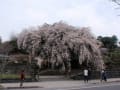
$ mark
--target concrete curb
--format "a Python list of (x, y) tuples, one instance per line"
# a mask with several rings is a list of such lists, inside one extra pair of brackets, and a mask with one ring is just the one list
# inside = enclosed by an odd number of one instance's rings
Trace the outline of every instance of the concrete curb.
[(23, 89), (36, 88), (42, 88), (44, 87), (36, 86), (26, 86), (22, 87), (7, 87), (4, 89)]
[(97, 82), (93, 82), (90, 84), (96, 84), (105, 83), (109, 83), (120, 82), (120, 79), (116, 80), (109, 80), (106, 82), (100, 82), (100, 80), (95, 81)]

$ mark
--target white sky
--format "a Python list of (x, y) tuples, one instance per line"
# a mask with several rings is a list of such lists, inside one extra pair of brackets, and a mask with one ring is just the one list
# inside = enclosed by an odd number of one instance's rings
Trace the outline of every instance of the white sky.
[(118, 6), (108, 0), (0, 0), (0, 36), (1, 36), (3, 41), (9, 40), (10, 36), (14, 34), (20, 33), (24, 28), (28, 28), (28, 27), (41, 25), (45, 23), (54, 23), (62, 20), (66, 22), (71, 25), (79, 27), (85, 27), (83, 26), (89, 27), (91, 28), (91, 32), (95, 34), (96, 36), (100, 35), (105, 36), (117, 35), (117, 36), (120, 40), (120, 16), (116, 16), (120, 14), (120, 9), (114, 9)]

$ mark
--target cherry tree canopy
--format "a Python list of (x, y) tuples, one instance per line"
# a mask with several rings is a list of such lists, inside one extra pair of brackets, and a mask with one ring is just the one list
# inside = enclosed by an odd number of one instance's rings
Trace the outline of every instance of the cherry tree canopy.
[(86, 61), (87, 63), (92, 62), (98, 68), (102, 68), (103, 66), (103, 62), (100, 50), (101, 43), (97, 40), (96, 39), (90, 32), (89, 28), (84, 28), (86, 27), (80, 28), (79, 28), (66, 24), (62, 22), (59, 22), (52, 25), (48, 24), (45, 24), (41, 26), (33, 28), (29, 28), (23, 31), (22, 31), (18, 37), (18, 42), (17, 40), (18, 46), (18, 47), (26, 50), (30, 53), (35, 57), (38, 56), (43, 59), (48, 61), (54, 64), (55, 63), (61, 64), (67, 62), (68, 66), (69, 67), (70, 67), (70, 63), (69, 63), (72, 59), (71, 60), (72, 54), (75, 54), (78, 59), (79, 63), (82, 64), (82, 62)]

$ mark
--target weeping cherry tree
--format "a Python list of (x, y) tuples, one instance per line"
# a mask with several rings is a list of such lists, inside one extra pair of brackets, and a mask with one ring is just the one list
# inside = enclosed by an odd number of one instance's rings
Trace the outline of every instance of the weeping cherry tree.
[(53, 25), (47, 24), (42, 25), (42, 26), (31, 28), (25, 29), (27, 30), (22, 31), (18, 37), (17, 44), (18, 42), (18, 47), (24, 49), (34, 58), (34, 57), (38, 57), (52, 64), (53, 68), (57, 63), (57, 65), (61, 65), (65, 68), (66, 72), (70, 72), (71, 71), (71, 67), (72, 55), (73, 54), (77, 57), (77, 61), (78, 59), (80, 66), (85, 60), (87, 64), (90, 62), (91, 62), (95, 65), (97, 69), (103, 68), (103, 62), (100, 50), (101, 43), (90, 33), (90, 29), (85, 27), (81, 28), (76, 27), (66, 24), (62, 22), (57, 22), (59, 23), (54, 23)]

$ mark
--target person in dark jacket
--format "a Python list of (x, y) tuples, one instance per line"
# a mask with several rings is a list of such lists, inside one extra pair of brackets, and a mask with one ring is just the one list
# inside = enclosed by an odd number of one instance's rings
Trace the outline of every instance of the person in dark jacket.
[(103, 68), (101, 71), (101, 82), (104, 81), (106, 82), (107, 81), (107, 77), (106, 72)]

